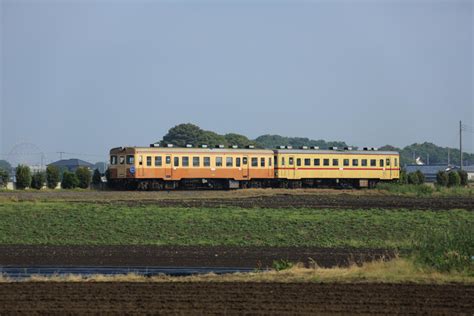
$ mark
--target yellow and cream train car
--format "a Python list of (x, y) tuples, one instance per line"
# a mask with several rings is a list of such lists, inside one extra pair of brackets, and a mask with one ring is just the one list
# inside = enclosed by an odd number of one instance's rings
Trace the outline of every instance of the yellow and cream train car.
[(326, 185), (333, 185), (357, 187), (371, 187), (380, 181), (392, 181), (399, 178), (399, 153), (390, 151), (378, 151), (373, 149), (361, 150), (332, 150), (283, 149), (279, 150), (275, 150), (275, 178), (281, 180), (279, 181), (291, 187), (308, 187)]
[(226, 148), (192, 148), (152, 147), (120, 147), (112, 149), (110, 153), (109, 181), (114, 188), (152, 190), (182, 188), (242, 188), (277, 187), (288, 188), (336, 186), (341, 187), (373, 187), (377, 182), (398, 180), (399, 176), (399, 154), (395, 152), (371, 150), (343, 150), (283, 149), (274, 150)]

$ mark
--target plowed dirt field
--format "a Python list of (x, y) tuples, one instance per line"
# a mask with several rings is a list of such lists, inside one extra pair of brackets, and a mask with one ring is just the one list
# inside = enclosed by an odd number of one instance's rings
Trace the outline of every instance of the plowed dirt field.
[(65, 266), (168, 266), (191, 267), (237, 267), (260, 268), (271, 267), (274, 260), (284, 259), (293, 262), (299, 262), (307, 264), (314, 260), (322, 267), (343, 266), (353, 263), (360, 263), (382, 258), (391, 258), (395, 255), (392, 251), (381, 249), (339, 249), (308, 247), (232, 247), (220, 246), (214, 247), (190, 246), (56, 246), (0, 245), (0, 266), (35, 266), (42, 265)]
[(427, 210), (440, 210), (459, 209), (474, 210), (474, 197), (459, 196), (455, 197), (420, 197), (387, 195), (377, 194), (377, 191), (335, 190), (297, 190), (267, 189), (265, 190), (211, 191), (187, 191), (153, 192), (88, 191), (24, 192), (0, 192), (0, 200), (27, 201), (59, 201), (105, 203), (125, 203), (131, 205), (151, 204), (164, 207), (234, 207), (251, 208), (255, 207), (272, 208), (328, 208), (351, 209), (388, 208), (392, 209), (399, 208)]
[(337, 314), (366, 315), (386, 314), (471, 315), (474, 311), (474, 285), (426, 285), (404, 284), (328, 284), (306, 283), (220, 283), (202, 282), (180, 283), (72, 283), (38, 282), (36, 283), (8, 283), (0, 284), (0, 314), (21, 314), (28, 315), (45, 314), (52, 315), (97, 313), (148, 314), (156, 313), (163, 314), (300, 314), (308, 315), (321, 314)]

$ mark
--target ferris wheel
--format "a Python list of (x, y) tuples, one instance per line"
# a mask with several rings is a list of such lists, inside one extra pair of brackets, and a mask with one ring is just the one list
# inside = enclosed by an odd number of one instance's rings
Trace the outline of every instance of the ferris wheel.
[(20, 164), (27, 165), (33, 167), (43, 168), (46, 161), (46, 157), (44, 153), (37, 145), (30, 143), (19, 143), (14, 145), (8, 154), (7, 159), (14, 169)]

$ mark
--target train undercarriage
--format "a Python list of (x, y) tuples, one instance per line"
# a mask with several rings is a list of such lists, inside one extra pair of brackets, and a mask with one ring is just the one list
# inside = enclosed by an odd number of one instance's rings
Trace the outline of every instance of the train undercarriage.
[(303, 179), (299, 180), (279, 179), (253, 179), (244, 181), (229, 179), (183, 179), (178, 181), (158, 179), (109, 179), (109, 187), (119, 190), (161, 191), (162, 190), (189, 189), (208, 189), (227, 190), (238, 189), (261, 188), (285, 188), (289, 189), (310, 188), (339, 188), (343, 189), (374, 188), (378, 182), (383, 182), (378, 179)]

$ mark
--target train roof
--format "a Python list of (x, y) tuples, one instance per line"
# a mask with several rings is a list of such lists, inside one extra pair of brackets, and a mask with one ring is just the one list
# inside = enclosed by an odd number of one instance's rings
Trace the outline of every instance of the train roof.
[(369, 155), (399, 155), (399, 153), (395, 151), (389, 151), (367, 150), (322, 150), (316, 149), (318, 150), (310, 149), (277, 149), (273, 152), (283, 154), (346, 154)]
[(178, 153), (226, 153), (233, 152), (253, 154), (267, 154), (271, 155), (275, 152), (273, 150), (261, 149), (235, 148), (209, 148), (193, 147), (189, 148), (185, 147), (122, 147), (124, 148), (119, 147), (111, 150), (110, 153), (115, 152), (114, 153), (135, 151), (136, 152), (155, 152)]

